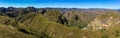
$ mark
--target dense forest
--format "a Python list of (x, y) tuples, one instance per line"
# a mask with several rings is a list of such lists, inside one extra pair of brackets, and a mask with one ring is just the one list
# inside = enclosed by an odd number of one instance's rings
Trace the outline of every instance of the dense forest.
[(118, 9), (119, 10), (115, 9), (108, 9), (92, 8), (88, 9), (72, 8), (39, 8), (29, 7), (23, 8), (7, 7), (9, 8), (0, 7), (0, 38), (120, 38), (120, 12), (119, 14), (120, 10)]

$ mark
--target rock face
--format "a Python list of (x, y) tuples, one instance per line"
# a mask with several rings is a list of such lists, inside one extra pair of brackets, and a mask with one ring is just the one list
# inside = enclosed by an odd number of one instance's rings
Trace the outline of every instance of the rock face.
[(93, 31), (103, 29), (108, 29), (113, 26), (117, 26), (116, 25), (120, 24), (120, 19), (119, 21), (120, 17), (120, 14), (118, 13), (107, 13), (100, 15), (97, 17), (91, 22), (87, 25), (88, 26), (83, 29), (95, 30)]

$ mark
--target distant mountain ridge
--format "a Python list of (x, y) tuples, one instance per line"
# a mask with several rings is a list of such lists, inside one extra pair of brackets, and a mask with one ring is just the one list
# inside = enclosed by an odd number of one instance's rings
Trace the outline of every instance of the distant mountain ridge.
[(113, 9), (109, 9), (93, 8), (88, 9), (72, 8), (33, 8), (35, 7), (19, 8), (9, 7), (7, 8), (1, 7), (0, 10), (0, 38), (119, 38), (120, 36), (120, 32), (119, 34), (120, 30), (119, 28), (120, 26), (120, 13), (117, 11)]

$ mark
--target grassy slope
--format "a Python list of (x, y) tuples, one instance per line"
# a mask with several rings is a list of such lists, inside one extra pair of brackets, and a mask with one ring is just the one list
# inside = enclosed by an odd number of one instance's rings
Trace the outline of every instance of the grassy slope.
[[(56, 23), (52, 21), (49, 21), (49, 19), (44, 17), (44, 16), (40, 14), (37, 14), (33, 13), (35, 14), (31, 14), (23, 16), (22, 15), (22, 19), (19, 19), (19, 22), (22, 23), (28, 27), (32, 30), (32, 32), (40, 33), (38, 34), (34, 34), (40, 36), (40, 35), (39, 34), (44, 33), (46, 35), (49, 37), (58, 38), (78, 38), (82, 37), (91, 38), (107, 38), (107, 37), (111, 38), (113, 36), (111, 35), (107, 35), (111, 33), (111, 32), (107, 32), (110, 30), (103, 31), (99, 30), (97, 31), (85, 30), (81, 30), (77, 28), (73, 27), (67, 27), (63, 25)], [(109, 16), (113, 16), (108, 14), (107, 13), (106, 14), (100, 15), (100, 19), (101, 18), (106, 16), (103, 15), (106, 15), (107, 14), (107, 15), (106, 18), (103, 19), (106, 19), (108, 15)], [(115, 16), (114, 15), (117, 15), (113, 13), (114, 18), (115, 17), (118, 18)], [(81, 17), (83, 15), (82, 13)], [(83, 16), (84, 18), (86, 17), (84, 16)], [(115, 28), (110, 28), (113, 29)], [(111, 31), (113, 32), (115, 31)], [(113, 35), (115, 35), (114, 33)], [(23, 20), (25, 21), (22, 21)]]
[[(28, 27), (34, 32), (37, 32), (34, 34), (39, 36), (39, 33), (42, 33), (45, 32), (43, 33), (50, 37), (57, 38), (81, 38), (81, 34), (79, 29), (77, 28), (69, 28), (61, 24), (60, 24), (53, 22), (49, 21), (40, 14), (37, 14), (33, 13), (35, 14), (31, 14), (21, 17), (24, 18), (18, 21), (21, 23), (22, 23)], [(31, 18), (29, 18), (30, 15)], [(32, 15), (33, 15), (33, 16), (32, 17)], [(18, 17), (18, 19), (19, 19), (19, 18)], [(23, 20), (25, 21), (22, 21)]]
[(14, 27), (15, 20), (10, 18), (6, 16), (0, 16), (0, 38), (35, 38), (35, 36), (23, 33), (19, 31), (18, 30), (16, 27)]
[(106, 28), (110, 27), (115, 26), (120, 23), (119, 21), (120, 17), (120, 14), (118, 13), (110, 12), (108, 13), (107, 13), (100, 15), (97, 17), (92, 21), (88, 24), (87, 28), (89, 28), (89, 30), (97, 29), (101, 29), (102, 26), (102, 28)]
[[(114, 26), (109, 29), (102, 31), (100, 30), (96, 31), (86, 30), (82, 30), (76, 27), (67, 27), (67, 26), (54, 22), (55, 21), (59, 20), (58, 19), (55, 14), (55, 18), (54, 16), (53, 18), (54, 14), (52, 17), (52, 12), (49, 12), (51, 13), (51, 14), (49, 14), (51, 17), (49, 18), (46, 17), (47, 14), (44, 15), (42, 15), (37, 13), (33, 13), (18, 17), (15, 21), (13, 18), (10, 18), (6, 16), (0, 16), (0, 23), (1, 21), (0, 30), (1, 28), (0, 33), (1, 34), (0, 37), (3, 38), (9, 38), (7, 37), (16, 38), (36, 38), (34, 37), (41, 38), (84, 38), (82, 37), (87, 38), (117, 38), (117, 37), (119, 38), (119, 30), (120, 32), (119, 28), (120, 26), (119, 26), (120, 24), (116, 24), (116, 26)], [(74, 14), (73, 17), (77, 15), (79, 16), (79, 19), (76, 21), (74, 21), (78, 23), (76, 24), (81, 24), (81, 25), (85, 23), (90, 23), (87, 21), (91, 21), (93, 19), (89, 20), (89, 18), (90, 18), (88, 14), (88, 16), (83, 14)], [(114, 18), (114, 20), (116, 20), (120, 19), (119, 18), (118, 19), (119, 15), (118, 13), (113, 14), (115, 13), (113, 13), (109, 15), (109, 13), (106, 13), (108, 14), (104, 14), (99, 16), (98, 15), (99, 19), (107, 19), (111, 16), (115, 17)], [(70, 17), (71, 20), (74, 20), (74, 18), (72, 19), (72, 17)], [(11, 21), (6, 21), (6, 20), (10, 20)], [(71, 25), (73, 26), (75, 24)], [(6, 34), (7, 32), (8, 34), (8, 35)], [(58, 13), (54, 13), (56, 14)], [(117, 21), (115, 21), (113, 21), (115, 22)], [(5, 34), (2, 34), (3, 33)]]
[[(94, 33), (95, 32), (97, 35), (98, 33), (100, 37), (101, 36), (103, 38), (120, 38), (119, 32), (120, 32), (119, 28), (120, 26), (120, 21), (119, 23), (120, 19), (119, 21), (120, 17), (120, 13), (110, 12), (108, 13), (107, 13), (100, 15), (93, 20), (89, 25), (88, 23), (88, 26), (83, 29), (87, 29), (86, 28), (90, 30), (94, 30), (95, 29)], [(100, 28), (101, 26), (102, 28), (98, 30), (98, 29), (95, 28)], [(107, 26), (106, 28), (104, 25), (105, 23)]]
[(69, 13), (65, 13), (64, 15), (69, 21), (69, 25), (72, 27), (79, 27), (81, 29), (85, 27), (86, 25), (87, 27), (87, 23), (88, 24), (97, 16), (93, 15), (82, 13), (71, 12)]

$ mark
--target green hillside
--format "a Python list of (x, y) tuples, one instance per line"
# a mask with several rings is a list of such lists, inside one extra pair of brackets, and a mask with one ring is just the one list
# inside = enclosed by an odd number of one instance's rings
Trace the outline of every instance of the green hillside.
[[(41, 36), (39, 34), (43, 33), (50, 37), (57, 38), (70, 38), (71, 37), (76, 38), (80, 38), (81, 36), (81, 34), (78, 28), (73, 28), (67, 27), (61, 24), (55, 23), (56, 22), (47, 21), (49, 20), (45, 18), (40, 14), (32, 13), (34, 14), (31, 14), (21, 17), (25, 19), (17, 20), (21, 23), (22, 23), (30, 29), (33, 33), (34, 34), (39, 36), (37, 37)], [(30, 15), (31, 18), (29, 18)], [(28, 18), (27, 19), (27, 17), (28, 17)], [(18, 17), (18, 19), (19, 19), (19, 18)], [(23, 20), (25, 21), (22, 21)]]
[(120, 29), (119, 31), (120, 23), (120, 13), (116, 12), (117, 11), (105, 10), (83, 10), (67, 9), (63, 9), (47, 8), (41, 8), (37, 9), (33, 7), (29, 7), (25, 9), (21, 8), (13, 8), (16, 10), (12, 11), (7, 11), (7, 8), (1, 9), (3, 11), (0, 11), (0, 38), (120, 38)]

